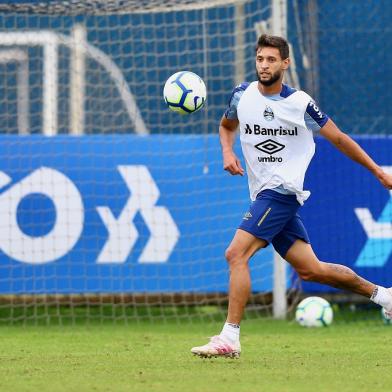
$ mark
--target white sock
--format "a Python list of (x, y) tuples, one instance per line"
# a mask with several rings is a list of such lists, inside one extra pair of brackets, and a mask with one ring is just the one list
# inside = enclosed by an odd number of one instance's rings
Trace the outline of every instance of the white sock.
[(370, 299), (375, 303), (385, 308), (389, 311), (392, 310), (392, 295), (390, 291), (384, 287), (380, 286), (377, 286), (372, 295)]
[(235, 343), (239, 341), (240, 335), (240, 326), (236, 324), (226, 322), (224, 325), (220, 334), (220, 336), (232, 343)]

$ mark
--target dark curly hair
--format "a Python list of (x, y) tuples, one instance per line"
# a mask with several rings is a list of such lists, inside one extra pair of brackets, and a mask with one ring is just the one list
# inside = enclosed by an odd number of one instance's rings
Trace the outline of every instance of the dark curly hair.
[(287, 41), (283, 38), (279, 36), (268, 35), (266, 34), (262, 34), (258, 39), (256, 47), (256, 53), (259, 48), (268, 47), (273, 47), (278, 49), (283, 60), (288, 58), (289, 56), (289, 46)]

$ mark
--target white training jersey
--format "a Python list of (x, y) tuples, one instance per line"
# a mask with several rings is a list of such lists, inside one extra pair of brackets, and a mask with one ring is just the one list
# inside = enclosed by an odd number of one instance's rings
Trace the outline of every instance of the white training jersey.
[(315, 150), (315, 145), (312, 131), (307, 128), (304, 117), (308, 106), (312, 100), (310, 96), (302, 91), (296, 91), (284, 99), (273, 101), (262, 95), (258, 88), (258, 81), (250, 83), (242, 94), (237, 107), (237, 116), (239, 121), (241, 146), (246, 163), (251, 200), (255, 200), (258, 193), (266, 189), (282, 188), (296, 195), (298, 202), (302, 205), (309, 196), (311, 192), (303, 190), (304, 177)]

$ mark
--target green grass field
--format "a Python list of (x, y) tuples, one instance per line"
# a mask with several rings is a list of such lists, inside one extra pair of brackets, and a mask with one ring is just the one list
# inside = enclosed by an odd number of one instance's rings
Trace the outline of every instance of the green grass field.
[(271, 392), (306, 391), (331, 392), (392, 391), (392, 358), (390, 353), (392, 344), (392, 327), (373, 322), (338, 323), (328, 328), (318, 329), (305, 329), (291, 322), (256, 320), (246, 320), (242, 326), (242, 340), (243, 352), (240, 359), (202, 359), (192, 356), (189, 351), (192, 346), (203, 344), (208, 337), (219, 331), (222, 323), (160, 323), (101, 324), (66, 326), (0, 326), (0, 392), (35, 391), (45, 392), (124, 391), (157, 391), (161, 392), (170, 391), (262, 391)]

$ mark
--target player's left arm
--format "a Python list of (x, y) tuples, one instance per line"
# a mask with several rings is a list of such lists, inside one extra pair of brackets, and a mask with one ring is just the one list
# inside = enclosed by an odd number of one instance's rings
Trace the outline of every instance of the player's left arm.
[(384, 171), (372, 159), (352, 138), (340, 130), (330, 118), (320, 130), (320, 134), (324, 137), (343, 153), (351, 159), (365, 167), (380, 181), (382, 185), (388, 189), (392, 189), (392, 176)]

